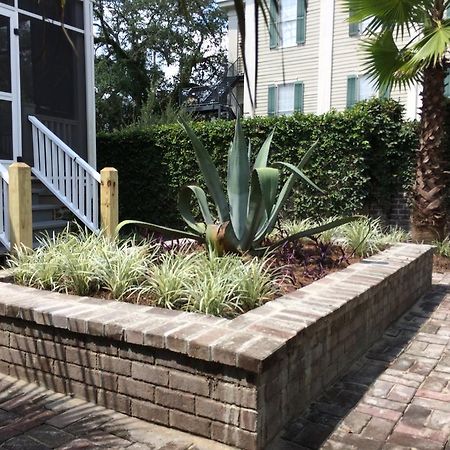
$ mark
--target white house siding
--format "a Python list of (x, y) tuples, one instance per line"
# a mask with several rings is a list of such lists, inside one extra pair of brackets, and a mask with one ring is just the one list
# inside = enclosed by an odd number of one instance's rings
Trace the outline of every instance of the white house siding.
[[(336, 0), (335, 11), (335, 20), (333, 40), (333, 48), (332, 93), (331, 104), (333, 109), (342, 110), (346, 109), (347, 97), (347, 77), (353, 75), (364, 76), (364, 52), (361, 46), (361, 38), (357, 36), (349, 36), (348, 12), (345, 8), (342, 0)], [(405, 105), (407, 104), (408, 92), (406, 89), (401, 89), (397, 88), (392, 90), (391, 97)], [(409, 41), (409, 36), (406, 36), (398, 41), (400, 45)]]
[(338, 110), (343, 110), (346, 108), (347, 94), (347, 80), (350, 75), (358, 75), (362, 73), (360, 38), (356, 36), (349, 36), (349, 32), (348, 13), (345, 9), (342, 0), (336, 0), (335, 9), (333, 44), (332, 80), (331, 97), (331, 107)]
[(268, 86), (299, 81), (304, 82), (304, 111), (308, 113), (315, 113), (317, 109), (318, 52), (319, 46), (319, 29), (320, 0), (310, 0), (307, 7), (306, 30), (306, 39), (305, 44), (287, 48), (270, 49), (269, 32), (261, 9), (258, 14), (258, 32), (257, 57), (258, 61), (256, 95), (256, 115), (267, 115), (268, 105)]

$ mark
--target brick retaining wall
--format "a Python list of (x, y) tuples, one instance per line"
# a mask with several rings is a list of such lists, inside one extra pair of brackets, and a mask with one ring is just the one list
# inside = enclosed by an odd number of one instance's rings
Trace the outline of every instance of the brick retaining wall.
[(0, 372), (39, 383), (59, 392), (69, 393), (143, 419), (190, 432), (245, 449), (262, 449), (288, 421), (337, 378), (382, 334), (386, 327), (414, 303), (431, 286), (432, 250), (427, 246), (402, 244), (352, 266), (231, 320), (215, 318), (203, 315), (52, 293), (0, 282)]

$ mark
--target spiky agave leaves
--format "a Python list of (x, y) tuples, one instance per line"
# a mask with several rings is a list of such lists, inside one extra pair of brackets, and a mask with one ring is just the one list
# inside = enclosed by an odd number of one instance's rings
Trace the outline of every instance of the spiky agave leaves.
[[(194, 239), (204, 242), (218, 254), (226, 252), (261, 252), (270, 248), (262, 246), (263, 241), (272, 232), (282, 208), (292, 192), (295, 183), (299, 178), (320, 192), (320, 188), (307, 177), (303, 169), (317, 147), (316, 141), (303, 157), (298, 167), (286, 162), (275, 162), (272, 168), (268, 166), (268, 158), (274, 132), (269, 135), (256, 156), (253, 166), (251, 164), (251, 145), (247, 143), (239, 118), (236, 122), (234, 139), (229, 148), (226, 187), (225, 193), (218, 171), (214, 164), (210, 155), (187, 122), (181, 119), (180, 121), (193, 145), (198, 165), (202, 173), (209, 195), (215, 206), (216, 218), (211, 211), (205, 191), (197, 185), (187, 185), (180, 189), (178, 200), (178, 209), (190, 232), (183, 232), (143, 222), (126, 221), (119, 224), (119, 229), (125, 225), (134, 223), (171, 237), (181, 237)], [(324, 225), (292, 235), (270, 246), (274, 248), (286, 242), (327, 230), (353, 220), (353, 218), (343, 218)], [(191, 203), (195, 200), (203, 220), (199, 223), (192, 211)], [(290, 174), (279, 190), (279, 185), (283, 168)]]

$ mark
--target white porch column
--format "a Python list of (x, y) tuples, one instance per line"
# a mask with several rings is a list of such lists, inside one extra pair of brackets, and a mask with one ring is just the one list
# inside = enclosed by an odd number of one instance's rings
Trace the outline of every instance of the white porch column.
[(255, 115), (256, 99), (256, 30), (255, 13), (256, 9), (255, 0), (246, 0), (245, 5), (245, 22), (246, 26), (245, 57), (247, 73), (244, 77), (244, 116), (252, 117)]
[(85, 67), (86, 89), (86, 113), (87, 135), (87, 158), (88, 162), (92, 167), (96, 168), (96, 120), (95, 97), (95, 79), (94, 56), (93, 16), (93, 5), (92, 0), (83, 0), (84, 24), (84, 31)]
[(318, 86), (318, 93), (317, 114), (327, 113), (331, 108), (332, 80), (333, 45), (334, 24), (335, 6), (335, 0), (321, 0), (320, 9), (320, 34), (319, 39)]

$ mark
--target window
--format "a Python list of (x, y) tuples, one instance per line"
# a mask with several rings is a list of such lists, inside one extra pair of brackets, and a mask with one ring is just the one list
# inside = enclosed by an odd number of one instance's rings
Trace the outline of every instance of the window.
[(305, 43), (306, 33), (306, 0), (270, 0), (270, 27), (269, 31), (270, 37), (270, 48), (283, 47), (289, 47)]
[(390, 92), (386, 91), (380, 93), (376, 88), (374, 81), (370, 79), (366, 76), (359, 76), (353, 75), (348, 77), (347, 82), (347, 108), (352, 107), (355, 103), (377, 96), (386, 98), (390, 96)]
[(295, 112), (303, 112), (304, 94), (304, 84), (301, 82), (296, 82), (294, 83), (284, 84), (276, 86), (269, 86), (268, 91), (268, 116), (279, 115), (289, 115)]
[[(359, 22), (353, 23), (349, 22), (349, 36), (359, 36), (363, 35), (368, 27), (372, 20), (373, 19), (367, 19), (363, 21), (358, 23)], [(349, 13), (349, 17), (350, 19), (353, 14), (351, 10)]]

